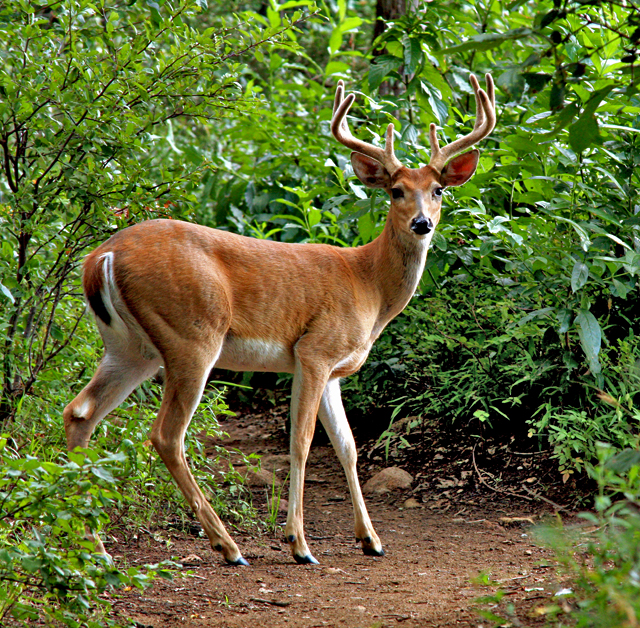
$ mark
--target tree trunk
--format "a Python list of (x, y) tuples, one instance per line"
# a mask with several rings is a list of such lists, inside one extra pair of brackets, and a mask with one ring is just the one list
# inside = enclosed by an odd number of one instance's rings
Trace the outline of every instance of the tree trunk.
[[(374, 25), (373, 37), (372, 41), (374, 41), (383, 33), (386, 28), (386, 22), (395, 20), (405, 14), (407, 10), (407, 3), (411, 6), (414, 2), (403, 0), (376, 0), (376, 19)], [(384, 54), (384, 50), (373, 50), (374, 55)]]
[[(407, 10), (416, 10), (418, 6), (418, 0), (376, 0), (376, 18), (374, 26), (373, 37), (372, 41), (374, 41), (383, 33), (386, 28), (387, 22), (395, 20), (407, 13)], [(404, 91), (404, 87), (401, 82), (394, 80), (385, 80), (380, 86), (378, 91), (381, 96), (392, 94), (398, 95)], [(372, 53), (374, 57), (387, 53), (386, 48), (382, 47), (373, 50)]]

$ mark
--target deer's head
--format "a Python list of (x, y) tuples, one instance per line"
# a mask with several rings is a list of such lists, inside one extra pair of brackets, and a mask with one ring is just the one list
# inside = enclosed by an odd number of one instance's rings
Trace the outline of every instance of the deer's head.
[(385, 148), (378, 147), (355, 138), (350, 132), (346, 117), (355, 97), (352, 93), (345, 98), (343, 81), (338, 81), (331, 125), (332, 133), (339, 142), (352, 149), (351, 160), (355, 174), (366, 187), (383, 189), (390, 195), (391, 205), (389, 216), (397, 230), (411, 237), (422, 239), (432, 233), (440, 218), (442, 194), (447, 187), (463, 185), (474, 174), (479, 160), (479, 151), (475, 149), (468, 152), (463, 152), (490, 134), (496, 123), (494, 85), (491, 75), (486, 74), (486, 91), (480, 88), (476, 77), (471, 74), (470, 81), (475, 93), (476, 103), (476, 120), (473, 131), (468, 135), (440, 148), (436, 132), (436, 125), (431, 123), (429, 136), (431, 151), (430, 164), (418, 169), (407, 168), (395, 157), (393, 141), (394, 125), (389, 123), (386, 133)]

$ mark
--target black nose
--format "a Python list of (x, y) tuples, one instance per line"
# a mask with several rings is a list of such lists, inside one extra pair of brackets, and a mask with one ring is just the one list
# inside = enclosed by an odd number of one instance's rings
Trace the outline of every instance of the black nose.
[(427, 217), (420, 216), (413, 219), (411, 223), (411, 230), (415, 233), (419, 235), (425, 235), (429, 233), (433, 228), (433, 224), (431, 219)]

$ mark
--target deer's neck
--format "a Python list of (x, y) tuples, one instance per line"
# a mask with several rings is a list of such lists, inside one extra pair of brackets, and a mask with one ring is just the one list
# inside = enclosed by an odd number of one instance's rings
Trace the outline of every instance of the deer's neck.
[(424, 268), (431, 237), (419, 238), (401, 232), (394, 227), (391, 220), (388, 220), (381, 235), (368, 245), (359, 248), (361, 275), (364, 281), (377, 296), (380, 308), (374, 332), (376, 336), (385, 327), (387, 323), (404, 309), (416, 290)]

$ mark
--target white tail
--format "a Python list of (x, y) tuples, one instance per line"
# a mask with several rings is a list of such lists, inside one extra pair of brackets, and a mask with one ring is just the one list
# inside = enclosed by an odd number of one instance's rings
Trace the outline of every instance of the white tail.
[(473, 133), (440, 150), (433, 125), (431, 131), (432, 163), (414, 171), (403, 166), (393, 153), (393, 126), (388, 127), (386, 148), (382, 149), (352, 137), (345, 119), (354, 97), (344, 98), (344, 84), (338, 83), (331, 129), (337, 139), (355, 152), (350, 156), (357, 177), (368, 187), (385, 189), (392, 199), (383, 233), (370, 244), (352, 249), (318, 244), (289, 244), (253, 239), (179, 221), (152, 220), (122, 230), (90, 254), (85, 261), (83, 285), (105, 345), (105, 355), (91, 381), (65, 409), (64, 418), (69, 449), (86, 446), (97, 423), (128, 396), (134, 388), (165, 365), (165, 388), (162, 405), (151, 432), (152, 442), (198, 518), (211, 543), (232, 565), (248, 564), (194, 480), (185, 458), (182, 442), (212, 367), (241, 371), (292, 372), (290, 500), (285, 533), (297, 563), (314, 563), (303, 533), (303, 496), (305, 464), (318, 415), (344, 467), (355, 512), (355, 531), (365, 554), (380, 556), (384, 553), (365, 506), (356, 472), (356, 446), (341, 402), (339, 379), (359, 370), (381, 330), (405, 307), (418, 285), (432, 235), (440, 217), (442, 191), (448, 186), (461, 185), (473, 175), (479, 158), (476, 150), (451, 158), (489, 134), (495, 123), (493, 83), (488, 75), (486, 93), (472, 76), (477, 105), (477, 121)]

